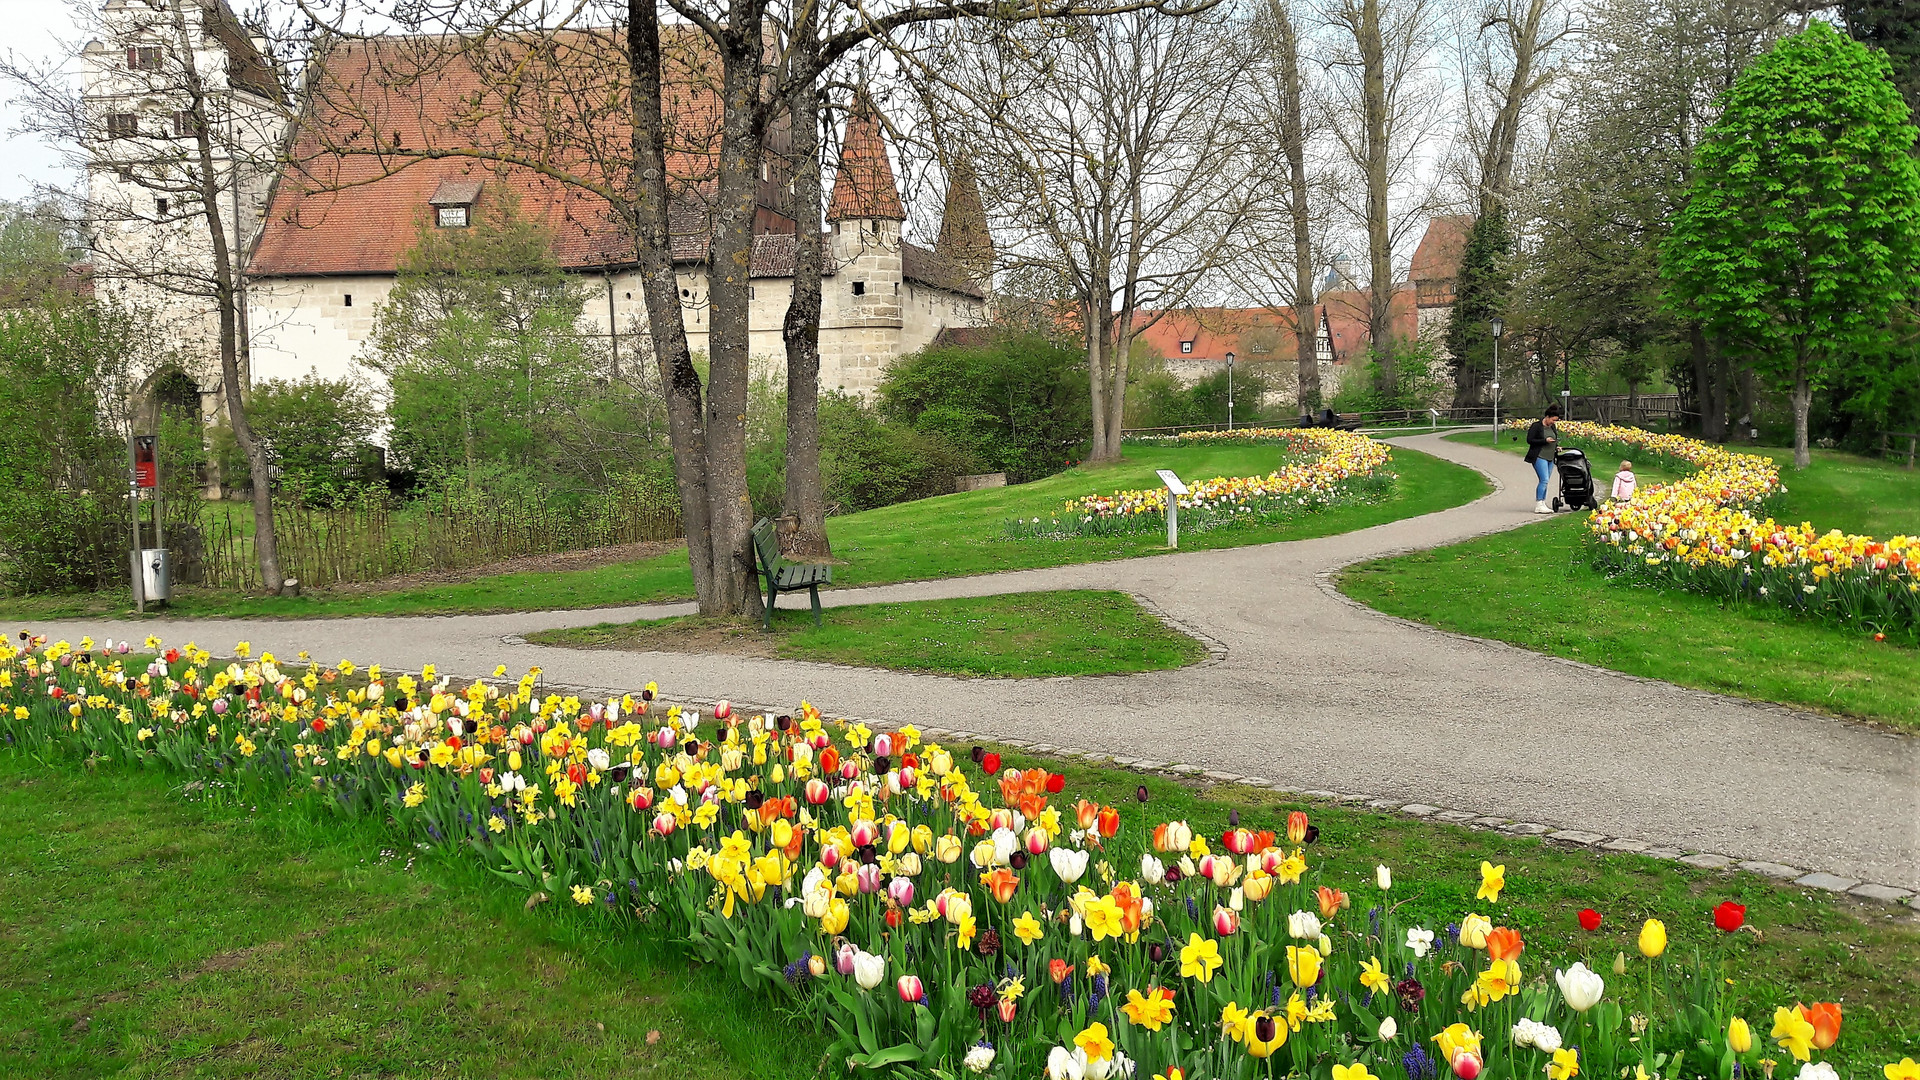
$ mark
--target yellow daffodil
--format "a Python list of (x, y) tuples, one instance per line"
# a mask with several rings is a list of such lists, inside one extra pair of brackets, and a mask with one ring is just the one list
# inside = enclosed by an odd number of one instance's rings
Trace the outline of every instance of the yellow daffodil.
[(1905, 1057), (1900, 1062), (1887, 1064), (1883, 1068), (1883, 1073), (1886, 1080), (1920, 1080), (1920, 1064), (1910, 1057)]
[(1084, 1052), (1088, 1062), (1105, 1061), (1113, 1059), (1114, 1045), (1104, 1024), (1095, 1022), (1076, 1035), (1074, 1041), (1075, 1045)]
[(1333, 1080), (1377, 1080), (1368, 1071), (1364, 1063), (1355, 1063), (1351, 1065), (1334, 1065), (1332, 1071)]
[(1780, 1047), (1790, 1053), (1794, 1059), (1804, 1062), (1810, 1059), (1814, 1029), (1812, 1023), (1796, 1009), (1781, 1007), (1776, 1009), (1771, 1036), (1776, 1039)]
[(1126, 1003), (1120, 1009), (1131, 1023), (1156, 1032), (1172, 1019), (1174, 1011), (1174, 992), (1164, 987), (1153, 987), (1145, 996), (1137, 989), (1129, 989)]
[(1387, 992), (1391, 984), (1390, 978), (1385, 973), (1378, 957), (1372, 957), (1362, 965), (1360, 980), (1362, 986), (1372, 992), (1383, 994)]
[(1025, 945), (1031, 946), (1035, 942), (1041, 940), (1044, 934), (1043, 925), (1029, 912), (1024, 912), (1013, 920), (1012, 929), (1013, 935)]
[(1098, 942), (1110, 937), (1117, 938), (1125, 933), (1124, 913), (1110, 894), (1088, 903), (1085, 910), (1085, 923), (1094, 941)]
[(1556, 1049), (1552, 1055), (1552, 1060), (1546, 1068), (1550, 1080), (1571, 1080), (1580, 1073), (1577, 1049), (1570, 1048)]
[(1496, 866), (1484, 860), (1481, 865), (1481, 883), (1475, 898), (1497, 903), (1504, 886), (1505, 864)]
[(1180, 972), (1183, 977), (1197, 979), (1203, 983), (1209, 982), (1223, 962), (1216, 942), (1210, 939), (1204, 939), (1196, 932), (1190, 934), (1189, 942), (1182, 948), (1180, 955), (1181, 966)]
[(1223, 1033), (1235, 1042), (1244, 1042), (1244, 1026), (1249, 1014), (1232, 1001), (1222, 1008), (1219, 1022)]
[(583, 905), (588, 905), (594, 902), (594, 895), (591, 889), (585, 886), (575, 885), (571, 887), (572, 897), (576, 904)]

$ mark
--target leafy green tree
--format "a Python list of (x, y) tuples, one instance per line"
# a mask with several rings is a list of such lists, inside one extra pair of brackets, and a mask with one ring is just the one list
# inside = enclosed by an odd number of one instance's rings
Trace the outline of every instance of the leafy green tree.
[(1509, 260), (1514, 246), (1505, 207), (1496, 202), (1488, 212), (1479, 216), (1469, 234), (1455, 285), (1455, 300), (1445, 340), (1455, 378), (1455, 405), (1465, 407), (1478, 404), (1492, 372), (1492, 340), (1487, 323), (1500, 312), (1513, 283)]
[(1752, 357), (1756, 373), (1792, 397), (1796, 467), (1810, 464), (1807, 421), (1813, 390), (1848, 369), (1889, 353), (1893, 312), (1920, 287), (1920, 172), (1909, 152), (1917, 137), (1906, 107), (1890, 79), (1887, 59), (1817, 22), (1757, 59), (1727, 93), (1722, 114), (1696, 152), (1694, 180), (1661, 255), (1672, 302)]
[(938, 437), (997, 471), (1006, 471), (1011, 482), (1022, 482), (1058, 472), (1078, 456), (1091, 431), (1090, 406), (1087, 396), (1085, 354), (1036, 335), (1003, 336), (982, 346), (930, 347), (890, 364), (879, 392), (880, 412), (886, 418)]
[[(269, 379), (255, 383), (248, 395), (249, 416), (256, 435), (264, 441), (277, 474), (277, 491), (315, 505), (332, 505), (352, 496), (355, 491), (385, 479), (372, 465), (372, 441), (382, 420), (372, 393), (363, 383), (350, 378), (328, 379), (313, 374), (301, 379)], [(225, 429), (220, 440), (225, 475), (245, 476), (244, 464)]]
[(599, 343), (578, 328), (586, 291), (558, 266), (547, 229), (522, 217), (511, 198), (497, 197), (469, 228), (422, 227), (418, 241), (402, 260), (394, 288), (380, 312), (366, 362), (390, 378), (391, 449), (400, 461), (429, 476), (457, 478), (472, 486), (584, 494), (603, 489), (613, 476), (642, 467), (651, 454), (647, 395), (611, 377)]
[(1893, 80), (1911, 109), (1920, 108), (1920, 3), (1911, 3), (1906, 0), (1842, 0), (1839, 6), (1847, 30), (1855, 40), (1884, 51), (1888, 59)]

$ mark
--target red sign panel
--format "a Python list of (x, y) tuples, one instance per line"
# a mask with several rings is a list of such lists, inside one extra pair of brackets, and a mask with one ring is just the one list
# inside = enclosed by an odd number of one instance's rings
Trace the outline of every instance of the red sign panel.
[(135, 481), (138, 487), (149, 489), (157, 487), (156, 435), (135, 436), (134, 455), (134, 467)]

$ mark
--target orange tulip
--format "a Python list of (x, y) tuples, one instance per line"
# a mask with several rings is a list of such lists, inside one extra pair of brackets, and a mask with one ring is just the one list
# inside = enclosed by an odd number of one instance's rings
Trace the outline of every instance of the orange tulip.
[(1114, 886), (1111, 896), (1121, 911), (1123, 931), (1130, 934), (1139, 932), (1144, 916), (1144, 909), (1142, 899), (1136, 887), (1127, 882), (1122, 882)]
[(1018, 886), (1018, 877), (1012, 870), (1002, 867), (982, 876), (981, 883), (989, 888), (990, 892), (997, 901), (1004, 904), (1010, 900)]
[(820, 752), (819, 759), (819, 765), (821, 774), (832, 774), (838, 772), (840, 761), (839, 752), (834, 748), (830, 746)]
[(1088, 830), (1095, 828), (1099, 809), (1098, 805), (1090, 802), (1083, 798), (1077, 802), (1075, 806), (1076, 819), (1079, 829)]
[(1317, 889), (1316, 894), (1319, 906), (1323, 919), (1328, 919), (1348, 904), (1349, 898), (1345, 892), (1322, 886)]
[(1100, 809), (1097, 815), (1097, 825), (1099, 833), (1103, 838), (1110, 838), (1116, 835), (1120, 826), (1120, 818), (1116, 808), (1109, 806)]
[(1813, 1047), (1824, 1050), (1833, 1046), (1839, 1037), (1842, 1023), (1842, 1008), (1837, 1003), (1817, 1002), (1812, 1005), (1799, 1007), (1800, 1014), (1814, 1026)]
[(1289, 814), (1287, 824), (1287, 835), (1289, 843), (1298, 844), (1303, 842), (1308, 825), (1308, 818), (1306, 813), (1301, 811), (1294, 811)]
[(1056, 984), (1061, 983), (1072, 975), (1075, 966), (1059, 958), (1049, 960), (1049, 972), (1051, 980)]
[(1517, 959), (1525, 947), (1519, 932), (1505, 927), (1496, 927), (1487, 934), (1485, 946), (1490, 959), (1497, 962)]

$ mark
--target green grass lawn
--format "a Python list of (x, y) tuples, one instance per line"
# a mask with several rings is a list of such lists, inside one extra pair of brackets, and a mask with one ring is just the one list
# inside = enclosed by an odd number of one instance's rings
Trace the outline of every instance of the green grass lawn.
[(952, 675), (1025, 678), (1138, 672), (1182, 667), (1207, 656), (1201, 643), (1168, 627), (1124, 593), (1104, 591), (1053, 591), (972, 598), (841, 607), (826, 611), (822, 626), (815, 629), (810, 611), (777, 611), (772, 635), (763, 634), (757, 622), (718, 622), (693, 617), (549, 631), (528, 635), (530, 641), (557, 646), (648, 651), (739, 651), (745, 654)]
[[(1473, 636), (1485, 637), (1634, 674), (1728, 694), (1878, 721), (1920, 731), (1920, 651), (1755, 604), (1727, 601), (1701, 594), (1611, 582), (1589, 565), (1582, 550), (1583, 515), (1565, 515), (1538, 524), (1430, 551), (1361, 563), (1341, 575), (1341, 590), (1382, 611)], [(1819, 451), (1810, 470), (1787, 473), (1787, 493), (1779, 498), (1775, 513), (1788, 519), (1879, 535), (1920, 532), (1920, 477), (1899, 467), (1848, 455)], [(1668, 478), (1670, 473), (1636, 463), (1642, 482)], [(1599, 473), (1609, 484), (1616, 459)]]
[(823, 1045), (727, 991), (731, 980), (703, 975), (664, 947), (537, 909), (466, 861), (400, 846), (375, 827), (315, 822), (292, 810), (263, 808), (260, 814), (182, 801), (164, 775), (110, 769), (94, 774), (69, 761), (48, 769), (11, 753), (0, 758), (0, 1000), (0, 1073), (12, 1077), (542, 1077), (780, 1078), (811, 1073)]
[[(1158, 485), (1155, 470), (1168, 467), (1187, 479), (1263, 474), (1282, 464), (1282, 447), (1268, 445), (1164, 447), (1129, 446), (1121, 463), (1081, 467), (1029, 484), (942, 496), (829, 519), (829, 534), (836, 556), (847, 563), (834, 569), (835, 585), (869, 585), (1117, 559), (1164, 551), (1163, 537), (1153, 535), (1107, 538), (1003, 540), (1008, 519), (1052, 513), (1067, 499), (1091, 493)], [(179, 590), (173, 615), (284, 616), (382, 615), (590, 608), (691, 598), (692, 586), (684, 552), (676, 551), (646, 560), (577, 571), (512, 574), (369, 595), (274, 598)], [(1183, 550), (1217, 548), (1331, 535), (1456, 506), (1484, 495), (1490, 487), (1479, 473), (1414, 451), (1395, 448), (1393, 467), (1398, 475), (1392, 494), (1380, 501), (1333, 507), (1267, 527), (1239, 527), (1182, 535)], [(125, 612), (126, 598), (87, 594), (0, 599), (0, 619), (44, 619)]]
[[(526, 909), (524, 894), (452, 857), (399, 850), (375, 826), (312, 821), (296, 810), (262, 806), (257, 813), (181, 801), (160, 774), (35, 763), (0, 754), (0, 950), (0, 1064), (9, 1076), (286, 1077), (802, 1077), (818, 1074), (823, 1041), (768, 1002), (736, 992), (731, 974), (690, 966), (657, 944), (556, 903)], [(1668, 923), (1675, 955), (1724, 950), (1741, 1012), (1763, 1033), (1775, 1003), (1841, 1001), (1847, 1024), (1832, 1057), (1848, 1075), (1872, 1075), (1920, 1041), (1920, 932), (1907, 911), (1765, 881), (1370, 812), (1309, 806), (1321, 838), (1307, 853), (1334, 885), (1366, 897), (1376, 863), (1392, 865), (1401, 917), (1438, 927), (1476, 910), (1524, 932), (1528, 977), (1543, 977), (1537, 957), (1581, 957), (1602, 973), (1650, 915)], [(1218, 835), (1233, 810), (1254, 828), (1274, 828), (1299, 803), (1263, 789), (1219, 788), (1054, 760), (1072, 791), (1128, 809), (1137, 784), (1149, 788), (1153, 819), (1187, 818), (1199, 834)], [(1725, 898), (1745, 903), (1759, 935), (1722, 936), (1711, 927), (1711, 908)], [(1496, 906), (1473, 900), (1481, 858), (1507, 865), (1507, 889)], [(1606, 917), (1598, 934), (1578, 930), (1574, 913), (1591, 906)], [(1025, 767), (1042, 759), (1006, 749), (1007, 764)], [(1138, 828), (1140, 810), (1123, 809), (1123, 828)]]

